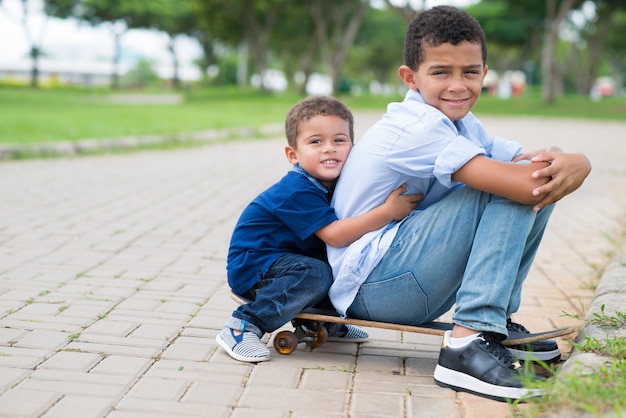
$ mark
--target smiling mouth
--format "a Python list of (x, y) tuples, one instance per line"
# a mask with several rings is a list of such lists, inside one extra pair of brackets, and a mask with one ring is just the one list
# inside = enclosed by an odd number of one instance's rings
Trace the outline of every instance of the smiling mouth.
[(470, 99), (465, 98), (463, 99), (441, 99), (445, 102), (454, 105), (460, 105), (465, 103)]
[(320, 163), (325, 164), (331, 165), (329, 164), (338, 164), (339, 162), (338, 160), (332, 159), (330, 160), (325, 160)]

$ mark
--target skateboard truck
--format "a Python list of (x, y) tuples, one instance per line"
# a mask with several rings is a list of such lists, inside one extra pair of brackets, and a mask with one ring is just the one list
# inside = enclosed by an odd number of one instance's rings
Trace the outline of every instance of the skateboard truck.
[(295, 329), (294, 331), (279, 331), (274, 338), (274, 348), (278, 353), (286, 355), (292, 353), (300, 343), (305, 342), (311, 351), (315, 348), (321, 347), (326, 341), (329, 333), (323, 323), (319, 321), (295, 319), (291, 321)]

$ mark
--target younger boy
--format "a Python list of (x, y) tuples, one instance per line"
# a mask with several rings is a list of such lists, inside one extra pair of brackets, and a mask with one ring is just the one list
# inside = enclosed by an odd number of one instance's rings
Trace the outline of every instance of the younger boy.
[(333, 205), (339, 218), (357, 215), (377, 206), (395, 186), (406, 183), (409, 192), (425, 194), (420, 207), (400, 224), (393, 224), (364, 236), (348, 247), (340, 248), (328, 247), (328, 257), (336, 279), (329, 292), (332, 303), (340, 314), (362, 319), (416, 325), (434, 320), (455, 306), (452, 331), (446, 334), (434, 375), (439, 385), (499, 400), (514, 399), (541, 393), (524, 387), (522, 372), (517, 359), (528, 360), (542, 356), (548, 361), (561, 356), (556, 343), (550, 340), (527, 346), (510, 351), (501, 343), (510, 330), (526, 330), (521, 325), (511, 322), (511, 317), (520, 307), (522, 285), (530, 268), (555, 202), (580, 186), (592, 168), (583, 154), (563, 153), (559, 148), (546, 148), (525, 154), (517, 143), (488, 135), (471, 110), (479, 97), (487, 70), (487, 53), (484, 33), (477, 21), (462, 10), (444, 5), (419, 13), (408, 26), (404, 46), (404, 63), (397, 72), (408, 90), (403, 102), (390, 104), (384, 117), (359, 140), (346, 163), (333, 198)]
[[(271, 353), (260, 340), (264, 333), (273, 331), (290, 321), (304, 308), (312, 307), (326, 300), (328, 290), (333, 280), (330, 268), (326, 261), (325, 244), (337, 247), (348, 245), (367, 232), (375, 230), (393, 221), (401, 220), (417, 207), (420, 195), (401, 195), (405, 188), (401, 186), (392, 192), (384, 203), (361, 216), (339, 221), (330, 205), (330, 200), (335, 184), (353, 144), (353, 117), (349, 109), (338, 100), (328, 97), (310, 97), (299, 102), (288, 112), (285, 127), (288, 144), (285, 148), (286, 157), (293, 167), (281, 180), (255, 198), (244, 210), (233, 232), (227, 259), (228, 281), (232, 291), (253, 301), (237, 308), (215, 341), (234, 359), (246, 362), (258, 362), (268, 360)], [(328, 329), (328, 341), (361, 342), (367, 340), (368, 334), (354, 326), (339, 325)]]

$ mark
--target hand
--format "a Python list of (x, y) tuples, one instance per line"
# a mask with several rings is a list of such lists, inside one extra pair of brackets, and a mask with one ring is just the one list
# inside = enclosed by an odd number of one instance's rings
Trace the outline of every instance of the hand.
[[(517, 155), (512, 160), (512, 162), (517, 162), (526, 160), (530, 160), (544, 152), (562, 152), (562, 149), (556, 146), (551, 146), (547, 148), (543, 148), (536, 150)], [(537, 161), (543, 161), (542, 159)]]
[(416, 209), (420, 201), (423, 197), (423, 194), (402, 194), (407, 188), (405, 183), (394, 190), (386, 199), (385, 204), (389, 209), (392, 217), (395, 221), (399, 221), (403, 219)]
[(543, 196), (542, 200), (534, 206), (534, 210), (538, 211), (547, 205), (554, 203), (580, 187), (585, 179), (591, 171), (591, 163), (585, 155), (578, 153), (566, 153), (558, 151), (549, 151), (553, 148), (548, 148), (547, 150), (538, 153), (530, 160), (533, 162), (550, 162), (549, 166), (538, 170), (532, 173), (532, 178), (549, 178), (547, 183), (533, 190), (533, 196)]

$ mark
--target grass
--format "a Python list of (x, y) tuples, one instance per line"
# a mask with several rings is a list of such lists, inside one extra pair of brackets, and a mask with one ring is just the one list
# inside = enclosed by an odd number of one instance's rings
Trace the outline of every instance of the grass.
[(478, 115), (534, 116), (560, 118), (626, 121), (626, 96), (605, 98), (597, 102), (591, 101), (588, 97), (571, 95), (565, 96), (556, 100), (554, 104), (548, 105), (543, 102), (539, 91), (531, 91), (521, 97), (505, 100), (492, 96), (483, 95), (472, 111)]
[[(144, 103), (111, 103), (111, 93), (68, 90), (34, 90), (22, 88), (0, 89), (0, 144), (30, 144), (46, 142), (152, 134), (172, 134), (232, 127), (254, 126), (281, 121), (295, 98), (255, 95), (251, 96), (233, 94), (228, 91), (213, 95), (199, 95), (189, 94), (182, 103), (155, 105)], [(130, 96), (140, 97), (136, 92)]]
[[(622, 417), (626, 410), (626, 399), (623, 394), (626, 393), (626, 339), (618, 337), (608, 337), (602, 340), (586, 336), (582, 343), (573, 343), (574, 348), (582, 352), (591, 353), (605, 357), (605, 362), (591, 372), (575, 369), (571, 372), (552, 377), (545, 382), (541, 382), (534, 385), (548, 390), (548, 396), (528, 399), (529, 407), (521, 411), (518, 407), (514, 415), (520, 417), (530, 417), (549, 416), (550, 412), (559, 413), (561, 417), (565, 411), (573, 416), (612, 417)], [(617, 328), (625, 326), (626, 313), (617, 311), (614, 315), (606, 315), (602, 305), (601, 312), (585, 323), (585, 326), (594, 325), (604, 328)]]
[[(158, 105), (140, 99), (145, 98), (159, 99), (172, 97), (172, 91), (157, 93), (125, 92), (126, 97), (134, 101), (119, 101), (120, 94), (102, 90), (84, 90), (64, 88), (50, 89), (36, 89), (0, 86), (0, 144), (30, 145), (48, 142), (154, 134), (175, 136), (198, 131), (247, 127), (255, 128), (269, 124), (282, 124), (286, 113), (291, 106), (302, 97), (294, 93), (276, 94), (272, 95), (234, 88), (198, 89), (181, 93), (178, 102), (167, 101)], [(566, 97), (551, 106), (542, 105), (539, 93), (531, 91), (521, 97), (504, 100), (484, 94), (474, 108), (476, 115), (495, 115), (534, 116), (626, 120), (626, 98), (608, 98), (595, 103), (584, 97)], [(372, 96), (340, 97), (353, 111), (372, 110), (383, 112), (388, 102), (401, 100), (401, 95), (392, 97)]]
[[(584, 374), (568, 374), (550, 382), (550, 391), (549, 396), (528, 400), (532, 403), (529, 408), (514, 416), (529, 417), (550, 416), (550, 413), (557, 413), (557, 416), (586, 416), (607, 418), (612, 417), (623, 417), (626, 412), (626, 400), (623, 395), (626, 391), (626, 361), (621, 360), (602, 364), (594, 373)], [(565, 410), (570, 415), (564, 415)]]

